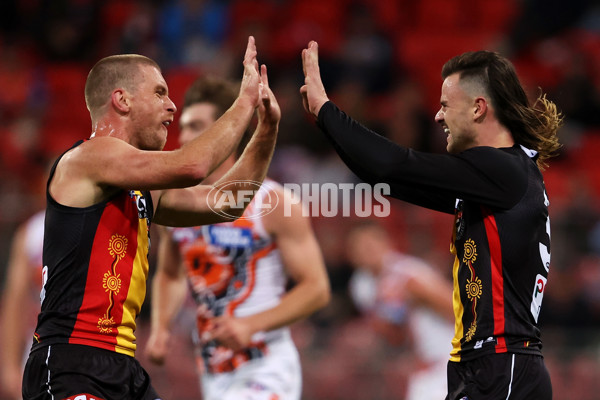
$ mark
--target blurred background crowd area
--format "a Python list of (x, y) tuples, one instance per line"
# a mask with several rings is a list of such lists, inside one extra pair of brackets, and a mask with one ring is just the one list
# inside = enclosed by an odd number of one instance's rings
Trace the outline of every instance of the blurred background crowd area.
[[(238, 80), (241, 76), (241, 62), (248, 34), (256, 37), (260, 63), (268, 65), (270, 83), (282, 109), (280, 137), (270, 172), (271, 177), (283, 183), (335, 183), (358, 182), (357, 178), (346, 168), (303, 109), (299, 92), (303, 79), (300, 53), (310, 39), (319, 41), (321, 70), (330, 97), (350, 115), (395, 142), (423, 151), (445, 152), (445, 137), (432, 119), (439, 106), (440, 70), (445, 60), (464, 51), (480, 49), (495, 50), (510, 58), (532, 100), (543, 90), (565, 115), (565, 124), (560, 133), (563, 149), (544, 174), (551, 205), (552, 239), (552, 266), (540, 319), (547, 361), (555, 384), (555, 399), (592, 399), (600, 393), (600, 124), (600, 3), (596, 0), (490, 0), (475, 2), (464, 0), (214, 0), (3, 0), (0, 4), (0, 279), (2, 284), (12, 235), (18, 225), (43, 206), (47, 164), (74, 142), (90, 136), (91, 125), (82, 94), (87, 73), (98, 59), (115, 53), (138, 53), (151, 57), (161, 65), (173, 101), (180, 106), (185, 88), (199, 76), (218, 75)], [(330, 306), (293, 329), (304, 361), (305, 399), (379, 399), (402, 398), (403, 379), (412, 367), (405, 348), (385, 342), (370, 328), (369, 316), (361, 313), (350, 294), (349, 283), (354, 271), (348, 260), (345, 235), (359, 218), (315, 217), (313, 223), (325, 257), (334, 295)], [(449, 278), (452, 260), (448, 252), (453, 218), (392, 200), (390, 217), (379, 219), (392, 236), (397, 249), (424, 259)], [(165, 370), (149, 370), (166, 398), (191, 398), (196, 386), (187, 336), (182, 322), (181, 358), (190, 362), (171, 362)], [(140, 342), (144, 340), (150, 296), (140, 320)], [(166, 149), (176, 148), (177, 126), (172, 125)]]

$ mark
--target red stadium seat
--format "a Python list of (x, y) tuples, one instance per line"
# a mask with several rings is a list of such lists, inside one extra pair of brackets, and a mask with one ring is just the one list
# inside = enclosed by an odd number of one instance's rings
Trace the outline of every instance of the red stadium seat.
[(422, 85), (425, 90), (426, 105), (431, 106), (433, 111), (438, 108), (442, 80), (440, 75), (443, 64), (452, 57), (467, 51), (489, 49), (490, 37), (485, 35), (476, 35), (466, 32), (449, 31), (449, 32), (420, 30), (399, 34), (396, 38), (397, 62), (408, 70)]

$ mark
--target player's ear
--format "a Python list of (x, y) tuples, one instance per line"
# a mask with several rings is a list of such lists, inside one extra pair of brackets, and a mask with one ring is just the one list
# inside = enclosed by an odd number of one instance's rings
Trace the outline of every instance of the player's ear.
[(111, 95), (111, 103), (114, 108), (120, 113), (127, 114), (130, 110), (130, 101), (128, 93), (123, 89), (114, 89)]
[(476, 121), (480, 121), (484, 119), (487, 114), (488, 110), (488, 104), (487, 100), (483, 97), (478, 97), (474, 100), (473, 109), (473, 120)]

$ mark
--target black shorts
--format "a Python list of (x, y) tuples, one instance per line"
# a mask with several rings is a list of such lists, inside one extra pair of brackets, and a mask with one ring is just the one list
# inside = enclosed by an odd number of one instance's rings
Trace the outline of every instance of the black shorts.
[(550, 377), (542, 356), (534, 355), (501, 353), (484, 356), (470, 361), (460, 362), (449, 362), (447, 370), (448, 382), (448, 395), (445, 400), (552, 400), (552, 389)]
[(154, 400), (159, 398), (151, 385), (149, 376), (136, 359), (129, 356), (102, 349), (89, 346), (68, 344), (58, 344), (35, 350), (30, 354), (26, 364), (23, 380), (22, 393), (24, 400), (38, 400), (47, 399), (60, 400), (64, 399), (75, 400)]

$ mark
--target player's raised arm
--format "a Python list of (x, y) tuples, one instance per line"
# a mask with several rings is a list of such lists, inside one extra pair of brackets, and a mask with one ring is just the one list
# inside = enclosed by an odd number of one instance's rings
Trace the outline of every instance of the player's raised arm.
[(248, 187), (239, 182), (262, 182), (268, 170), (276, 142), (281, 113), (280, 108), (274, 95), (269, 86), (266, 66), (262, 64), (259, 90), (260, 98), (258, 110), (258, 125), (253, 135), (241, 156), (227, 173), (212, 185), (199, 185), (195, 187), (176, 190), (169, 190), (153, 193), (157, 205), (154, 219), (156, 223), (173, 226), (190, 226), (221, 222), (227, 221), (242, 215), (246, 207), (252, 199), (252, 193), (241, 202), (221, 201), (222, 197), (213, 195), (217, 190), (232, 199), (240, 199), (239, 191), (248, 191)]
[[(151, 151), (161, 150), (166, 142), (167, 126), (172, 122), (176, 107), (169, 97), (167, 85), (156, 63), (142, 56), (113, 56), (102, 60), (91, 70), (86, 87), (87, 99), (94, 130), (91, 139), (71, 150), (60, 161), (50, 187), (51, 194), (59, 203), (70, 206), (83, 207), (98, 203), (108, 197), (118, 189), (151, 190), (192, 186), (198, 184), (227, 158), (237, 146), (258, 104), (260, 77), (256, 58), (257, 54), (254, 38), (250, 36), (243, 63), (244, 71), (239, 95), (231, 107), (204, 135), (174, 151)], [(114, 69), (129, 71), (133, 83), (117, 79), (109, 85), (105, 81), (115, 74)], [(104, 92), (105, 96), (97, 96), (96, 92)]]

